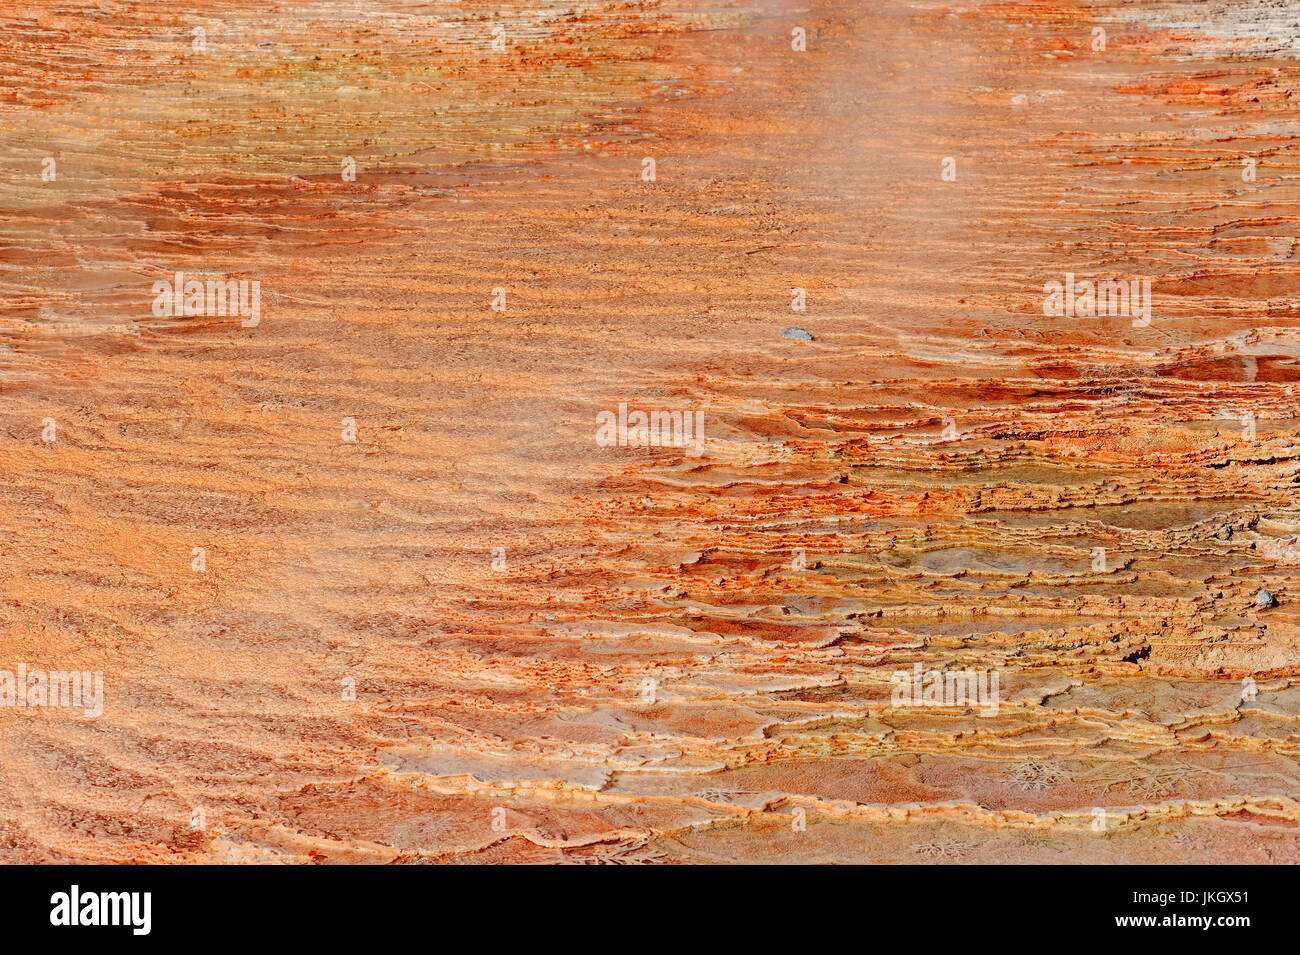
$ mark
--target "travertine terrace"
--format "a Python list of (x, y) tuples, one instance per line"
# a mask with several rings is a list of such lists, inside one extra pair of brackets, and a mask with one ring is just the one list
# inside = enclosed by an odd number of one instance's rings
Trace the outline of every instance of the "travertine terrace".
[[(1298, 504), (1300, 7), (1291, 2), (1083, 2), (1008, 0), (526, 2), (13, 0), (0, 13), (0, 665), (104, 672), (103, 713), (0, 705), (0, 860), (15, 862), (1290, 862), (1300, 851), (1300, 508)], [(1044, 284), (1071, 275), (1151, 279), (1153, 320), (1044, 316)], [(179, 272), (260, 281), (261, 321), (154, 314), (152, 285)], [(703, 411), (699, 448), (598, 446), (595, 416), (620, 406)], [(894, 706), (892, 674), (975, 668), (1001, 675), (996, 708)]]

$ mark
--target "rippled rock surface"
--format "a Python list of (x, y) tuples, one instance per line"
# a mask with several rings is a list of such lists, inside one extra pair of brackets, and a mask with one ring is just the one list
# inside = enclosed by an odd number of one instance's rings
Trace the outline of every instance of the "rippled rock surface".
[[(1283, 3), (826, 2), (608, 3), (200, 2), (18, 0), (1, 11), (0, 252), (0, 668), (103, 674), (102, 709), (6, 701), (0, 675), (0, 860), (12, 862), (663, 863), (740, 862), (1295, 862), (1300, 836), (1300, 508), (1296, 507), (1300, 302), (1297, 14)], [(258, 316), (158, 308), (154, 283), (259, 282)], [(1048, 288), (1112, 279), (1133, 294), (1125, 309), (1047, 307)]]

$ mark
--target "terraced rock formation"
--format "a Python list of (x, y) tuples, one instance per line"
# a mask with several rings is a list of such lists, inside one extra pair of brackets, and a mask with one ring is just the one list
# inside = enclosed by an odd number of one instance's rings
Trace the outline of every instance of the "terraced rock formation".
[[(0, 289), (0, 666), (104, 672), (103, 712), (0, 705), (0, 860), (123, 862), (1292, 862), (1300, 845), (1300, 536), (1298, 419), (1300, 12), (1293, 4), (898, 0), (514, 4), (334, 2), (19, 0), (0, 13)], [(261, 282), (261, 318), (155, 315), (153, 283), (176, 274)], [(1044, 286), (1067, 278), (1151, 280), (1151, 315), (1047, 316)], [(682, 447), (598, 443), (597, 416), (620, 407), (703, 414), (702, 441)], [(902, 705), (898, 673), (996, 675), (993, 705)]]

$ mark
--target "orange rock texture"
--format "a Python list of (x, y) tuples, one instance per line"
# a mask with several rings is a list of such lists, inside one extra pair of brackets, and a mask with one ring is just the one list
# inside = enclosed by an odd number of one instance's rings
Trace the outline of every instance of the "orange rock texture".
[[(1300, 345), (1300, 13), (1291, 3), (1028, 0), (757, 0), (529, 3), (392, 0), (12, 0), (0, 13), (0, 204), (0, 861), (130, 863), (1291, 862), (1300, 857)], [(178, 272), (186, 280), (259, 283), (258, 315), (157, 307)], [(1087, 307), (1049, 315), (1047, 286), (1113, 278), (1149, 295), (1150, 313)], [(102, 674), (102, 712), (26, 696), (19, 669)], [(685, 442), (636, 433), (635, 412), (691, 413)], [(966, 673), (997, 681), (976, 699), (899, 691)], [(622, 405), (633, 431), (599, 439)]]

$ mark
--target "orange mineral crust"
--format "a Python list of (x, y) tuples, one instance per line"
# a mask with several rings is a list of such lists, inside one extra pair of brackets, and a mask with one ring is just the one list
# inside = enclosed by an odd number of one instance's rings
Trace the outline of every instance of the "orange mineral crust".
[(14, 0), (0, 24), (0, 861), (128, 863), (1296, 862), (1300, 855), (1300, 238), (1300, 25), (1288, 3), (1023, 0), (521, 2)]

